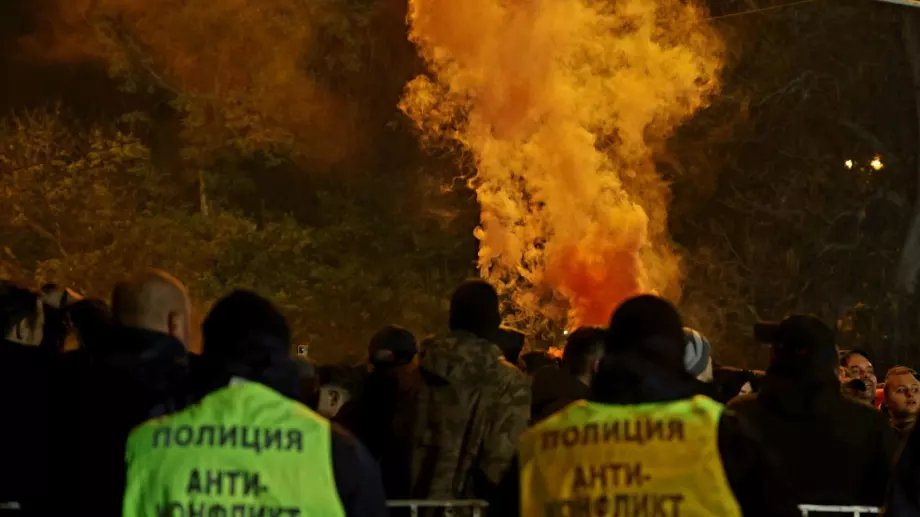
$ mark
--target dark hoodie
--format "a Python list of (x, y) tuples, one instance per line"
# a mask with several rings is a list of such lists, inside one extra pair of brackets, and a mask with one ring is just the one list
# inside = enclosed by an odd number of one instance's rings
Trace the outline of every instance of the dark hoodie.
[(809, 375), (793, 378), (768, 374), (759, 393), (740, 397), (730, 403), (729, 407), (749, 420), (762, 434), (764, 443), (777, 458), (788, 481), (790, 495), (796, 504), (841, 505), (881, 505), (888, 480), (891, 461), (897, 445), (897, 438), (884, 418), (872, 408), (851, 400), (843, 395), (836, 380), (830, 375), (819, 379)]
[(530, 387), (526, 376), (507, 361), (497, 346), (466, 331), (453, 331), (444, 336), (425, 340), (420, 349), (420, 372), (422, 379), (417, 400), (412, 461), (413, 496), (417, 498), (442, 499), (486, 497), (506, 472), (515, 454), (518, 438), (526, 430), (530, 414)]

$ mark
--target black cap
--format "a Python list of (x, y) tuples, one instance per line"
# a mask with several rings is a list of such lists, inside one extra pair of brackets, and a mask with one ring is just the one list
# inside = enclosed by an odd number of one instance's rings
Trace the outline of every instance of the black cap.
[(790, 316), (778, 323), (774, 322), (761, 322), (754, 325), (754, 337), (760, 342), (773, 345), (773, 363), (770, 367), (781, 366), (817, 366), (832, 365), (837, 362), (837, 350), (833, 331), (819, 319), (815, 316), (799, 314)]
[(417, 344), (415, 336), (408, 330), (398, 326), (392, 325), (379, 330), (371, 339), (368, 351), (370, 364), (380, 367), (396, 366), (407, 364), (413, 360), (417, 352)]

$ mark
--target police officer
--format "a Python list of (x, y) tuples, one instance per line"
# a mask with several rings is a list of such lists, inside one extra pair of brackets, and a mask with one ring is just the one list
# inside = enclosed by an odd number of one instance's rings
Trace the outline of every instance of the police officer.
[(385, 517), (386, 503), (378, 470), (362, 445), (296, 400), (299, 390), (298, 367), (288, 355), (291, 334), (283, 316), (268, 301), (249, 292), (237, 291), (217, 303), (203, 325), (204, 347), (200, 377), (205, 395), (201, 402), (179, 413), (142, 424), (129, 436), (126, 453), (128, 471), (123, 510), (124, 517), (169, 516), (174, 517), (276, 515), (280, 516)]
[(521, 515), (525, 517), (638, 515), (675, 516), (797, 516), (796, 508), (783, 498), (783, 489), (761, 446), (737, 418), (712, 399), (695, 395), (695, 384), (684, 366), (684, 337), (680, 317), (672, 305), (654, 296), (642, 296), (626, 301), (613, 316), (606, 337), (605, 356), (600, 360), (589, 400), (576, 402), (530, 429), (520, 442), (520, 467)]

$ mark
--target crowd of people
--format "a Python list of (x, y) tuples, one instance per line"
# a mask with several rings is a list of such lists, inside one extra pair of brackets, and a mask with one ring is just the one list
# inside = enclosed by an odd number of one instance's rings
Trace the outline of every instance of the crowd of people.
[(891, 369), (880, 384), (867, 351), (839, 351), (832, 330), (813, 315), (792, 315), (780, 322), (756, 324), (753, 336), (770, 348), (771, 360), (765, 371), (749, 371), (713, 364), (711, 343), (697, 331), (684, 327), (679, 313), (669, 302), (649, 294), (632, 298), (617, 308), (606, 327), (581, 327), (568, 334), (562, 353), (524, 352), (525, 335), (503, 326), (498, 294), (486, 281), (468, 280), (454, 291), (444, 332), (420, 341), (404, 327), (388, 326), (370, 338), (367, 364), (360, 367), (322, 366), (292, 352), (291, 328), (271, 301), (247, 291), (236, 291), (218, 301), (203, 320), (201, 355), (189, 352), (193, 317), (186, 287), (167, 273), (150, 270), (116, 284), (109, 304), (51, 284), (36, 292), (10, 282), (0, 281), (0, 409), (0, 512), (13, 515), (172, 516), (385, 516), (388, 500), (484, 500), (490, 516), (793, 516), (801, 504), (886, 506), (889, 516), (920, 516), (920, 434), (913, 432), (920, 392), (917, 372), (901, 365)]

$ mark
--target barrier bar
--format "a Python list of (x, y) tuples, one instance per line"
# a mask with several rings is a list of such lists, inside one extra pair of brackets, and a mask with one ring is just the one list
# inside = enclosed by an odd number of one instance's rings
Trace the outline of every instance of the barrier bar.
[(446, 510), (454, 508), (468, 508), (472, 509), (472, 517), (481, 517), (483, 509), (489, 507), (488, 502), (481, 500), (472, 500), (391, 500), (386, 503), (389, 508), (409, 508), (411, 517), (418, 517), (418, 512), (419, 508), (442, 508)]
[(802, 513), (803, 517), (808, 517), (811, 512), (834, 513), (842, 513), (851, 514), (855, 517), (859, 517), (862, 515), (879, 515), (881, 512), (880, 508), (865, 506), (841, 506), (819, 505), (812, 505), (805, 504), (797, 506)]

